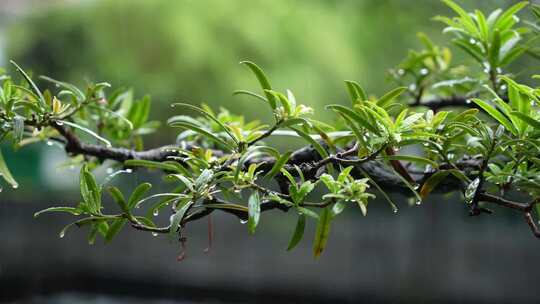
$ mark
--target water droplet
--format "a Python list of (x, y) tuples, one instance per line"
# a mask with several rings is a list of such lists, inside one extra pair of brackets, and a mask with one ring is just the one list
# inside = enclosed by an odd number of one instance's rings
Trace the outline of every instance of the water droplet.
[(507, 89), (507, 86), (505, 85), (501, 85), (500, 89), (504, 91), (505, 90)]
[(403, 69), (399, 69), (398, 71), (398, 75), (402, 76), (403, 75), (405, 74), (405, 70)]
[(52, 146), (54, 143), (51, 141), (49, 140), (45, 143), (49, 146)]
[(158, 216), (159, 215), (159, 211), (160, 210), (157, 209), (153, 210), (153, 214), (154, 216)]
[(398, 213), (398, 208), (393, 208), (393, 213), (396, 214)]
[(110, 167), (106, 169), (106, 173), (109, 174), (113, 173), (113, 168), (110, 168)]
[(409, 90), (412, 91), (416, 90), (416, 84), (413, 84), (409, 85)]
[(16, 184), (12, 185), (13, 190), (14, 189), (17, 189), (19, 187), (18, 184)]
[(129, 168), (124, 171), (127, 173), (132, 173), (133, 171), (133, 170)]
[(158, 233), (156, 232), (152, 232), (152, 236), (157, 237), (158, 235)]
[(418, 200), (414, 203), (417, 205), (421, 205), (422, 204), (422, 200)]
[(64, 230), (63, 232), (62, 230), (59, 235), (60, 238), (64, 238), (65, 234)]
[(61, 126), (65, 123), (62, 121), (56, 121), (56, 124), (60, 126)]
[(423, 75), (427, 75), (429, 72), (429, 70), (425, 68), (424, 68), (420, 70), (420, 74)]
[(471, 104), (471, 100), (470, 99), (466, 99), (465, 103), (467, 104)]
[(240, 222), (241, 224), (245, 224), (249, 221), (247, 220), (242, 219), (241, 221), (240, 219)]
[(413, 189), (416, 191), (420, 189), (421, 185), (419, 184), (415, 184), (414, 186), (413, 184)]
[(474, 44), (472, 45), (477, 44), (477, 41), (474, 39), (472, 38), (469, 40), (470, 44)]

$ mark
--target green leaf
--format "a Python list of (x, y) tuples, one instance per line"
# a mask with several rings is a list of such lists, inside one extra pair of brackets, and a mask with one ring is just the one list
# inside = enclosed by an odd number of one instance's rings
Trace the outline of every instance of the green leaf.
[(32, 89), (37, 95), (42, 106), (46, 106), (45, 99), (41, 92), (37, 86), (23, 69), (16, 63), (12, 60), (9, 61), (15, 66), (18, 71), (25, 79), (28, 83)]
[(287, 151), (287, 152), (281, 155), (276, 161), (271, 169), (266, 175), (266, 177), (270, 179), (276, 176), (287, 162), (292, 154), (292, 152), (291, 151)]
[(335, 104), (336, 105), (332, 104), (333, 105), (327, 105), (326, 107), (327, 109), (331, 109), (338, 112), (343, 114), (350, 118), (357, 123), (362, 127), (370, 131), (375, 134), (380, 135), (382, 135), (381, 134), (377, 127), (376, 127), (370, 123), (370, 122), (354, 111), (344, 106)]
[(14, 188), (18, 188), (18, 184), (13, 177), (5, 161), (2, 153), (0, 148), (0, 176), (2, 176), (4, 180), (8, 183)]
[(506, 30), (505, 25), (508, 25), (512, 20), (515, 14), (516, 14), (526, 6), (530, 3), (526, 1), (522, 1), (514, 5), (508, 9), (499, 17), (494, 25), (495, 28), (500, 30), (501, 31)]
[(81, 167), (80, 178), (80, 186), (81, 194), (85, 203), (88, 204), (90, 211), (97, 214), (101, 214), (101, 193), (100, 189), (97, 184), (93, 175), (89, 171), (86, 164)]
[(435, 168), (439, 166), (436, 162), (426, 158), (417, 156), (407, 155), (386, 155), (388, 156), (383, 156), (384, 159), (391, 160), (407, 161), (412, 162), (425, 164), (430, 165)]
[(84, 218), (71, 223), (63, 227), (59, 234), (59, 237), (62, 238), (66, 235), (65, 234), (69, 228), (76, 225), (76, 226), (81, 227), (88, 224), (94, 223), (98, 221), (101, 221), (107, 219), (104, 217), (86, 217), (88, 218)]
[(326, 246), (329, 236), (331, 225), (332, 216), (331, 215), (331, 207), (326, 207), (321, 211), (318, 222), (316, 231), (313, 249), (313, 253), (316, 258), (320, 256)]
[(301, 213), (302, 214), (299, 214), (297, 223), (292, 237), (287, 248), (287, 251), (289, 251), (296, 247), (298, 244), (302, 239), (304, 234), (306, 223), (306, 215)]
[(180, 208), (177, 212), (172, 215), (170, 219), (170, 224), (169, 235), (170, 237), (174, 237), (175, 233), (176, 233), (179, 226), (187, 211), (193, 203), (193, 202), (188, 199), (190, 198), (187, 198), (182, 200), (180, 204), (179, 203)]
[(236, 168), (234, 174), (234, 181), (237, 182), (241, 171), (243, 170), (246, 161), (247, 161), (252, 158), (260, 156), (266, 154), (268, 154), (274, 157), (278, 156), (279, 152), (273, 148), (272, 148), (268, 146), (251, 146), (240, 158), (237, 163)]
[(289, 128), (297, 133), (300, 137), (304, 138), (307, 142), (311, 144), (316, 151), (321, 155), (321, 157), (325, 158), (329, 156), (327, 152), (322, 146), (319, 142), (314, 139), (307, 133), (295, 127), (289, 127)]
[(136, 188), (132, 193), (128, 200), (128, 201), (127, 205), (130, 210), (135, 207), (136, 204), (145, 194), (152, 186), (150, 183), (143, 183), (136, 187)]
[(421, 188), (419, 193), (422, 198), (424, 199), (434, 190), (437, 185), (447, 177), (450, 173), (451, 172), (445, 171), (438, 171), (429, 177), (423, 184)]
[(450, 0), (442, 0), (443, 2), (453, 10), (460, 16), (459, 20), (461, 21), (461, 24), (464, 28), (469, 34), (470, 35), (477, 36), (478, 34), (476, 27), (472, 18), (466, 11), (454, 2)]
[(179, 173), (184, 173), (184, 170), (178, 169), (180, 168), (176, 165), (172, 163), (168, 162), (159, 162), (146, 160), (136, 159), (125, 160), (124, 165), (130, 167), (143, 167), (151, 169), (158, 169)]
[(399, 87), (382, 96), (377, 102), (378, 107), (383, 107), (383, 108), (389, 105), (393, 100), (399, 96), (408, 89), (406, 88), (408, 87)]
[(259, 66), (252, 62), (248, 61), (243, 61), (239, 63), (246, 65), (253, 72), (257, 78), (272, 109), (275, 110), (277, 107), (277, 103), (273, 95), (266, 90), (272, 90), (270, 83), (262, 70)]
[(533, 127), (534, 129), (539, 130), (540, 130), (540, 121), (537, 120), (527, 115), (520, 112), (514, 111), (509, 114), (518, 118), (523, 121), (527, 124)]
[(130, 120), (118, 113), (106, 108), (105, 107), (92, 105), (87, 105), (88, 107), (99, 111), (103, 111), (120, 120), (127, 125), (130, 130), (132, 130), (134, 129), (134, 125)]
[(236, 148), (235, 147), (226, 142), (222, 139), (212, 133), (212, 132), (195, 125), (190, 123), (187, 123), (183, 121), (172, 121), (174, 122), (169, 121), (168, 124), (172, 127), (179, 127), (191, 130), (202, 135), (206, 139), (212, 140), (213, 141), (224, 146), (227, 150), (232, 151)]
[(204, 204), (205, 209), (206, 208), (219, 209), (224, 209), (240, 211), (245, 212), (247, 216), (249, 212), (249, 209), (244, 206), (236, 204), (220, 203), (217, 203), (213, 204)]
[(265, 92), (272, 94), (276, 100), (279, 100), (282, 105), (284, 110), (287, 115), (291, 115), (293, 109), (291, 104), (285, 95), (282, 94), (282, 93), (270, 90), (265, 90)]
[(475, 59), (480, 63), (483, 64), (483, 60), (484, 56), (481, 51), (481, 50), (469, 44), (469, 41), (468, 41), (464, 39), (455, 39), (451, 41), (457, 46), (463, 50)]
[(488, 58), (490, 66), (490, 69), (494, 69), (498, 67), (499, 65), (499, 57), (501, 46), (501, 39), (499, 30), (495, 30), (493, 34), (493, 38), (488, 52), (489, 53)]
[[(237, 144), (238, 144), (238, 140), (232, 133), (227, 126), (226, 126), (213, 115), (210, 113), (196, 106), (190, 104), (182, 103), (175, 103), (170, 106), (173, 107), (179, 106), (193, 110), (209, 118), (220, 126), (221, 129), (225, 131), (232, 140)], [(169, 124), (173, 123), (174, 121), (169, 120)]]
[(479, 106), (493, 118), (503, 125), (504, 127), (515, 135), (519, 135), (516, 133), (518, 133), (516, 129), (512, 123), (500, 112), (496, 109), (487, 103), (479, 99), (475, 98), (471, 100)]
[(257, 191), (256, 191), (251, 194), (251, 195), (248, 200), (248, 227), (250, 234), (254, 234), (260, 218), (260, 199), (259, 195)]
[(84, 93), (74, 85), (73, 85), (69, 83), (56, 80), (46, 76), (40, 76), (41, 79), (45, 80), (54, 84), (58, 86), (74, 93), (77, 98), (81, 101), (82, 101), (86, 98)]
[(233, 92), (233, 95), (245, 95), (250, 96), (265, 102), (265, 103), (269, 103), (265, 96), (264, 97), (256, 93), (246, 90), (237, 90)]
[(64, 124), (80, 130), (88, 134), (102, 142), (108, 147), (112, 147), (112, 144), (106, 139), (102, 137), (93, 131), (88, 128), (84, 127), (74, 123), (63, 120), (56, 122), (59, 124)]
[(345, 81), (350, 97), (351, 97), (351, 101), (353, 105), (357, 103), (359, 101), (363, 101), (368, 100), (367, 95), (363, 89), (357, 82), (349, 80)]
[(41, 215), (42, 214), (50, 212), (64, 212), (69, 213), (75, 215), (79, 215), (81, 214), (81, 210), (77, 208), (69, 207), (51, 207), (46, 209), (45, 209), (38, 212), (34, 213), (34, 216), (35, 218)]
[(122, 218), (120, 219), (115, 219), (109, 227), (105, 236), (105, 243), (108, 243), (112, 241), (116, 235), (117, 235), (127, 222), (127, 219)]
[(117, 187), (112, 186), (107, 188), (108, 191), (115, 201), (119, 206), (124, 213), (129, 214), (130, 214), (130, 210), (128, 206), (122, 193)]
[(477, 24), (480, 31), (481, 37), (483, 41), (488, 41), (489, 37), (489, 27), (486, 20), (485, 16), (481, 11), (477, 10), (475, 12), (476, 19), (475, 19)]

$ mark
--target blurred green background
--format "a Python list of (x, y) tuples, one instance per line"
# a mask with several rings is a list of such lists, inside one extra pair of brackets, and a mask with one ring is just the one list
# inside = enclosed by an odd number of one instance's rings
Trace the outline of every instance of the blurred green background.
[[(267, 301), (284, 292), (283, 302), (356, 301), (360, 299), (453, 302), (535, 301), (534, 290), (527, 289), (540, 278), (529, 269), (529, 263), (538, 259), (538, 247), (520, 219), (503, 213), (496, 219), (470, 220), (455, 196), (437, 199), (420, 211), (409, 207), (397, 218), (377, 209), (364, 221), (354, 212), (333, 230), (327, 255), (319, 261), (311, 260), (308, 240), (297, 253), (285, 254), (282, 249), (294, 224), (291, 218), (269, 220), (256, 237), (249, 240), (244, 228), (235, 221), (222, 220), (216, 255), (209, 258), (197, 253), (181, 266), (174, 265), (175, 246), (132, 231), (119, 235), (121, 241), (109, 248), (85, 245), (83, 232), (74, 231), (74, 239), (58, 240), (55, 233), (68, 218), (61, 217), (33, 220), (30, 214), (55, 202), (76, 202), (77, 170), (57, 169), (64, 159), (60, 150), (42, 144), (14, 153), (9, 146), (3, 150), (22, 188), (16, 191), (6, 190), (0, 195), (0, 235), (7, 241), (0, 248), (0, 283), (0, 298), (21, 294), (32, 298), (36, 294), (61, 293), (72, 288), (86, 291), (164, 297), (177, 295), (179, 286), (195, 294), (208, 290), (219, 295), (233, 291), (234, 299)], [(440, 1), (432, 0), (236, 0), (125, 0), (121, 1), (1, 0), (0, 5), (0, 66), (8, 67), (8, 60), (13, 59), (33, 73), (80, 84), (90, 81), (108, 81), (115, 87), (134, 88), (136, 96), (150, 94), (154, 100), (152, 118), (163, 120), (172, 114), (168, 107), (171, 102), (209, 103), (213, 108), (225, 107), (250, 119), (269, 121), (271, 114), (256, 101), (231, 94), (236, 89), (259, 89), (250, 71), (237, 63), (242, 60), (255, 61), (264, 68), (276, 89), (292, 89), (299, 101), (315, 108), (317, 118), (330, 122), (334, 117), (322, 108), (327, 103), (347, 103), (343, 80), (353, 79), (359, 82), (372, 94), (380, 94), (394, 86), (387, 78), (387, 72), (405, 57), (408, 49), (420, 47), (415, 34), (420, 31), (429, 34), (437, 43), (450, 44), (441, 32), (442, 25), (431, 20), (434, 15), (451, 13)], [(477, 8), (491, 10), (516, 2), (499, 0), (458, 1), (468, 9)], [(176, 134), (163, 126), (156, 135), (149, 138), (151, 145), (170, 143)], [(79, 298), (50, 298), (48, 303), (86, 302)], [(204, 223), (203, 228), (193, 233), (196, 246), (204, 242)], [(115, 282), (120, 290), (104, 286), (104, 282)], [(131, 185), (143, 181), (143, 177), (131, 177)], [(452, 49), (458, 62), (463, 55), (459, 50)], [(512, 294), (520, 290), (519, 298)]]

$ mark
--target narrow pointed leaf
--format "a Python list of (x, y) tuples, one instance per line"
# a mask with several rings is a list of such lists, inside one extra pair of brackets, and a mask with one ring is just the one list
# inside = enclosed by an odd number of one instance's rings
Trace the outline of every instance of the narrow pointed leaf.
[(292, 237), (287, 248), (287, 251), (289, 251), (296, 247), (298, 244), (302, 239), (304, 234), (306, 222), (306, 215), (304, 214), (299, 214), (297, 223)]

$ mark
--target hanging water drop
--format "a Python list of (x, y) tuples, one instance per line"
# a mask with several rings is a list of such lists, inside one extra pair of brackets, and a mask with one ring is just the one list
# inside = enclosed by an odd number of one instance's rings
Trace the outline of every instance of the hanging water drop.
[(157, 237), (158, 235), (158, 233), (156, 232), (152, 232), (152, 236)]
[(417, 205), (421, 205), (422, 204), (422, 200), (418, 199), (415, 203)]
[(18, 184), (16, 184), (12, 185), (13, 190), (14, 189), (17, 189), (19, 187)]
[(133, 171), (133, 170), (129, 168), (124, 171), (127, 173), (132, 173)]
[(245, 224), (249, 221), (247, 219), (243, 219), (241, 220), (240, 221), (241, 224)]
[(473, 45), (477, 44), (477, 41), (474, 39), (472, 38), (469, 40), (470, 44), (474, 44)]
[(59, 238), (64, 238), (65, 234), (65, 231), (61, 231), (59, 235)]
[(398, 75), (403, 76), (405, 74), (405, 70), (403, 69), (399, 69), (398, 71)]
[(424, 68), (420, 70), (420, 74), (425, 76), (426, 75), (429, 73), (429, 70), (425, 68)]
[(470, 99), (466, 99), (465, 103), (467, 104), (471, 104), (471, 100)]
[(65, 123), (62, 121), (56, 121), (56, 124), (60, 126), (61, 126)]
[(154, 216), (158, 216), (159, 215), (159, 211), (160, 210), (157, 209), (153, 210), (153, 214)]
[(49, 146), (52, 146), (54, 143), (50, 140), (49, 140), (45, 143)]
[(106, 169), (106, 173), (108, 174), (112, 174), (113, 173), (113, 169), (110, 167)]
[(393, 209), (393, 213), (396, 214), (398, 213), (398, 208), (394, 207)]

